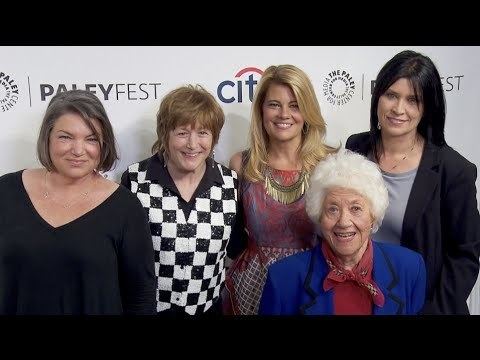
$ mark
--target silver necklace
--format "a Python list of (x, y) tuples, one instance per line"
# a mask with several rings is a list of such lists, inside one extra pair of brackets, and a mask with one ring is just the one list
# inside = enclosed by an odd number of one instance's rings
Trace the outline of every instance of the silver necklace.
[(47, 176), (49, 172), (48, 170), (45, 170), (44, 185), (44, 191), (43, 195), (45, 199), (49, 199), (53, 202), (61, 206), (62, 208), (67, 209), (87, 198), (89, 194), (94, 187), (96, 181), (97, 179), (95, 171), (94, 174), (94, 179), (92, 184), (87, 191), (82, 191), (69, 202), (65, 203), (62, 203), (56, 200), (56, 199), (52, 192), (48, 190), (47, 181)]
[(398, 165), (410, 155), (413, 151), (416, 145), (417, 141), (416, 137), (415, 136), (412, 146), (409, 151), (406, 152), (401, 159), (396, 162), (395, 165), (390, 168), (390, 172), (391, 171), (398, 167)]

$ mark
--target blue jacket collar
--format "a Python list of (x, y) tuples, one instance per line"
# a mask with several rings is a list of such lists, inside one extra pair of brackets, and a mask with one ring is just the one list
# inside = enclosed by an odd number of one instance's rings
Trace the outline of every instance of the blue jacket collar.
[[(305, 290), (311, 300), (300, 306), (300, 314), (333, 315), (333, 290), (326, 292), (323, 289), (323, 281), (327, 275), (328, 269), (325, 259), (321, 250), (321, 245), (319, 244), (312, 250), (307, 275), (304, 284)], [(404, 300), (395, 295), (395, 288), (399, 282), (399, 278), (387, 254), (384, 252), (379, 244), (372, 242), (374, 251), (373, 260), (373, 279), (381, 290), (385, 297), (385, 303), (383, 307), (374, 306), (373, 311), (373, 315), (390, 314), (401, 314), (404, 312), (405, 304)]]

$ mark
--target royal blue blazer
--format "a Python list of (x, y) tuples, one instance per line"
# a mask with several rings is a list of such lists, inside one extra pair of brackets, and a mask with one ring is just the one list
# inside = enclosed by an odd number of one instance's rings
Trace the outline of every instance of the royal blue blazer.
[[(475, 284), (479, 273), (480, 239), (480, 218), (476, 195), (477, 191), (476, 186), (477, 170), (476, 166), (447, 145), (438, 146), (428, 141), (425, 145), (415, 179), (412, 185), (403, 220), (400, 244), (422, 254), (425, 261), (427, 273), (426, 298), (422, 314), (469, 314), (467, 299)], [(371, 152), (370, 134), (366, 132), (350, 136), (347, 141), (345, 147), (366, 156)]]
[[(333, 302), (333, 288), (326, 292), (323, 289), (323, 282), (329, 270), (319, 244), (310, 250), (287, 257), (271, 265), (269, 269), (260, 304), (259, 315), (294, 315), (298, 314), (313, 315), (330, 315), (334, 313)], [(373, 242), (373, 279), (384, 294), (385, 302), (383, 307), (373, 306), (373, 315), (413, 315), (418, 313), (424, 305), (426, 284), (426, 271), (424, 261), (421, 255), (404, 247), (397, 245)]]

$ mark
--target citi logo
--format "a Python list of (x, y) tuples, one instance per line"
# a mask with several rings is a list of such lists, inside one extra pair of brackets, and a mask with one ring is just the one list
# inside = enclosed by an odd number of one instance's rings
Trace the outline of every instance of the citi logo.
[[(257, 79), (263, 74), (263, 71), (257, 68), (253, 67), (247, 67), (242, 69), (235, 74), (236, 82), (229, 80), (222, 81), (217, 88), (217, 95), (220, 101), (224, 103), (231, 103), (235, 102), (242, 103), (244, 99), (244, 95), (248, 96), (251, 103), (253, 99), (254, 87), (258, 83)], [(248, 77), (243, 76), (249, 73)]]

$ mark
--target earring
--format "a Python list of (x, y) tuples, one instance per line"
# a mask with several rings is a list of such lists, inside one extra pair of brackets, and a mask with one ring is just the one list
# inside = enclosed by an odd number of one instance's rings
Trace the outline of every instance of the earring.
[(380, 130), (381, 130), (381, 125), (379, 121), (378, 121), (377, 125), (377, 129)]
[(305, 124), (302, 129), (302, 133), (305, 135), (308, 133), (309, 129), (309, 125), (307, 124)]
[(212, 150), (211, 158), (212, 160), (212, 165), (211, 165), (213, 169), (215, 166), (215, 162), (214, 158), (215, 154), (215, 150)]

